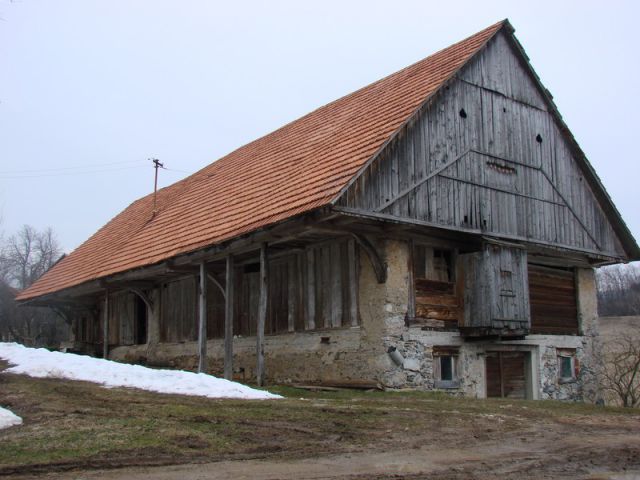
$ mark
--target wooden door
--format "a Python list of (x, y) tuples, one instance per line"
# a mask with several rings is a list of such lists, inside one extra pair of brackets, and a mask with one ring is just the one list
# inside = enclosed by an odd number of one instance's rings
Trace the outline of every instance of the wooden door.
[(526, 399), (526, 386), (527, 376), (525, 370), (527, 352), (499, 352), (487, 352), (486, 359), (486, 375), (487, 397), (501, 398)]

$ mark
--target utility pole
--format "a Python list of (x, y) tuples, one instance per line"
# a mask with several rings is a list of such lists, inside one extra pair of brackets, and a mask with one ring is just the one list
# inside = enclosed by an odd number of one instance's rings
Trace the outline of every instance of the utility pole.
[(156, 212), (156, 208), (157, 204), (156, 199), (157, 195), (157, 191), (158, 169), (160, 168), (164, 168), (164, 165), (157, 159), (153, 158), (149, 159), (153, 162), (155, 171), (154, 189), (153, 206), (153, 210), (152, 214), (155, 216)]

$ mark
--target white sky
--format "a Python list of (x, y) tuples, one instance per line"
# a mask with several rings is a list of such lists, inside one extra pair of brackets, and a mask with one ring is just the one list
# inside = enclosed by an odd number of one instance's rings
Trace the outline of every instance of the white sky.
[[(13, 232), (23, 224), (55, 228), (66, 251), (76, 247), (127, 205), (153, 189), (153, 172), (148, 157), (157, 157), (174, 171), (161, 171), (160, 186), (165, 186), (193, 172), (230, 151), (322, 105), (412, 63), (508, 16), (532, 63), (637, 239), (640, 235), (638, 138), (640, 111), (638, 88), (640, 58), (637, 25), (640, 8), (637, 2), (566, 1), (504, 2), (455, 1), (293, 1), (237, 2), (146, 0), (0, 0), (0, 210), (5, 234)], [(79, 166), (83, 169), (52, 170)]]

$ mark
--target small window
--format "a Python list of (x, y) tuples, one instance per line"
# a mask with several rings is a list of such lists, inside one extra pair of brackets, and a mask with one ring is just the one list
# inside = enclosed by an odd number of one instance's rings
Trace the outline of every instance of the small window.
[(449, 355), (439, 356), (440, 364), (440, 380), (446, 381), (450, 381), (454, 380), (455, 376), (455, 361), (453, 356)]
[(435, 387), (437, 388), (446, 389), (457, 388), (459, 387), (458, 371), (458, 349), (454, 347), (434, 347), (433, 351), (434, 363), (434, 373)]
[(558, 349), (557, 353), (558, 363), (558, 378), (560, 383), (565, 383), (575, 381), (577, 377), (577, 363), (575, 353), (575, 349)]

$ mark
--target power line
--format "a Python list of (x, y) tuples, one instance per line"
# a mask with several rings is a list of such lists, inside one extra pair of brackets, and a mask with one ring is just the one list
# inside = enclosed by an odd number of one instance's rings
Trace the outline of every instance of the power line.
[(14, 179), (31, 178), (54, 177), (66, 176), (87, 175), (101, 173), (106, 173), (119, 171), (146, 168), (141, 165), (139, 166), (133, 166), (116, 168), (91, 170), (71, 172), (58, 172), (46, 173), (31, 175), (30, 174), (6, 175), (0, 173), (0, 179)]
[(0, 175), (5, 174), (21, 174), (36, 173), (46, 171), (58, 171), (80, 169), (91, 169), (109, 166), (138, 163), (145, 162), (145, 160), (135, 160), (131, 161), (124, 161), (85, 165), (72, 166), (60, 167), (40, 168), (36, 169), (14, 170), (0, 170)]

